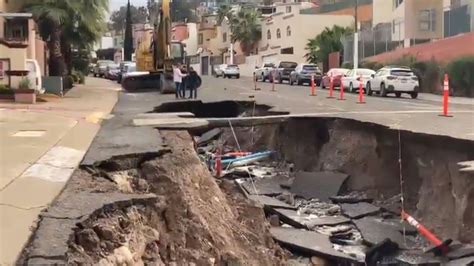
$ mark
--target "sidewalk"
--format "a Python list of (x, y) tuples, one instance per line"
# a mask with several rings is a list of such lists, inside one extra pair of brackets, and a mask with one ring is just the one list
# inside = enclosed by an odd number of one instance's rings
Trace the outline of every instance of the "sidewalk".
[(88, 78), (85, 85), (74, 87), (63, 99), (50, 98), (48, 102), (43, 102), (32, 105), (24, 105), (12, 103), (0, 103), (0, 166), (1, 170), (0, 181), (0, 265), (13, 264), (29, 237), (38, 215), (60, 192), (74, 170), (80, 162), (100, 127), (101, 119), (107, 118), (117, 100), (119, 86), (115, 83), (109, 81), (92, 78)]

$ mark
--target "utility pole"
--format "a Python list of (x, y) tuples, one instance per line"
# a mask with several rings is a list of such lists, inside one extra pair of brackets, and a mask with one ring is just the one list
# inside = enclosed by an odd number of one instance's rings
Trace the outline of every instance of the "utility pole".
[(355, 12), (354, 16), (355, 20), (355, 25), (354, 29), (355, 29), (354, 35), (354, 39), (353, 64), (353, 68), (356, 70), (358, 67), (358, 13), (358, 0), (354, 0), (355, 2)]

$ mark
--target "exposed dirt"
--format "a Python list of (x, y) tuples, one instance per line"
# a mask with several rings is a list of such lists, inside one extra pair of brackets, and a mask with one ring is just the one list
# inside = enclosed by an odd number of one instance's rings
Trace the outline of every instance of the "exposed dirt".
[[(237, 195), (229, 184), (220, 184), (227, 193), (224, 194), (206, 168), (199, 160), (194, 150), (191, 138), (187, 132), (161, 132), (165, 140), (172, 150), (158, 158), (142, 162), (137, 172), (121, 169), (121, 175), (130, 176), (131, 185), (122, 191), (137, 191), (133, 180), (143, 179), (141, 188), (146, 187), (146, 191), (141, 190), (137, 192), (151, 192), (159, 195), (159, 199), (153, 204), (136, 205), (125, 208), (116, 207), (100, 210), (79, 225), (71, 239), (68, 255), (68, 262), (77, 264), (118, 263), (136, 264), (147, 263), (185, 265), (281, 265), (286, 259), (286, 254), (271, 238), (268, 231), (268, 224), (261, 209), (253, 206)], [(115, 173), (108, 176), (118, 175)]]
[[(459, 140), (447, 137), (413, 133), (404, 131), (400, 132), (401, 147), (399, 143), (399, 132), (382, 126), (345, 119), (327, 118), (302, 118), (300, 119), (291, 119), (288, 123), (251, 128), (236, 128), (235, 131), (242, 150), (256, 150), (271, 149), (277, 151), (280, 160), (295, 164), (295, 171), (335, 171), (347, 173), (351, 176), (346, 185), (346, 191), (363, 191), (380, 202), (389, 204), (386, 208), (398, 213), (400, 208), (400, 179), (399, 150), (401, 150), (402, 168), (405, 208), (443, 238), (452, 238), (467, 242), (474, 240), (474, 175), (460, 172), (457, 162), (474, 160), (474, 142)], [(226, 129), (219, 142), (225, 145), (235, 145), (235, 140), (230, 129)]]

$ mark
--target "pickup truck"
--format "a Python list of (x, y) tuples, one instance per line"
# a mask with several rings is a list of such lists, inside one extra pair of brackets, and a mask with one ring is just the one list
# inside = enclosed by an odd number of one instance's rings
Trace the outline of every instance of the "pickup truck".
[(278, 83), (283, 83), (283, 80), (290, 82), (290, 78), (291, 72), (293, 72), (297, 66), (298, 65), (296, 62), (286, 61), (280, 61), (277, 65), (275, 71), (275, 75), (276, 81), (280, 82)]
[(254, 72), (254, 76), (257, 81), (261, 81), (264, 82), (267, 80), (271, 81), (271, 74), (275, 67), (276, 66), (272, 63), (265, 63), (260, 67), (256, 67), (256, 69)]

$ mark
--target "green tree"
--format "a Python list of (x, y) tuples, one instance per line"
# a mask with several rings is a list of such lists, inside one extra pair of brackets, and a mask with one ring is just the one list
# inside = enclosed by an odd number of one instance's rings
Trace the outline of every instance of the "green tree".
[(125, 32), (124, 41), (124, 57), (126, 61), (131, 61), (132, 57), (133, 49), (133, 43), (132, 26), (132, 22), (130, 6), (130, 1), (128, 1), (127, 7)]
[(175, 1), (171, 2), (171, 7), (170, 5), (171, 10), (170, 14), (173, 22), (187, 21), (190, 22), (197, 22), (198, 19), (195, 13), (193, 12), (194, 6), (191, 2), (181, 0), (179, 1)]
[(254, 51), (261, 37), (262, 32), (260, 22), (260, 14), (253, 9), (247, 8), (243, 8), (231, 19), (232, 42), (239, 41), (242, 50), (246, 55), (250, 55), (251, 52)]
[(226, 4), (221, 4), (223, 5), (220, 5), (217, 11), (217, 21), (219, 25), (221, 24), (223, 20), (227, 17), (230, 21), (232, 21), (233, 13), (232, 7), (230, 5)]
[(343, 46), (341, 41), (341, 37), (346, 34), (353, 31), (349, 28), (345, 28), (335, 25), (331, 30), (327, 27), (318, 35), (314, 38), (308, 40), (305, 48), (308, 52), (305, 56), (308, 62), (315, 64), (323, 62), (323, 69), (327, 70), (328, 66), (329, 54), (336, 52), (343, 52)]
[[(123, 33), (125, 29), (125, 23), (127, 15), (127, 6), (122, 6), (119, 10), (115, 11), (112, 13), (110, 18), (112, 29), (116, 31), (117, 32)], [(138, 23), (145, 23), (147, 20), (148, 14), (148, 10), (147, 8), (142, 6), (140, 7), (136, 7), (132, 5), (130, 7), (131, 19), (133, 24)]]
[(24, 9), (32, 13), (39, 27), (40, 34), (43, 39), (47, 41), (48, 47), (50, 53), (49, 66), (50, 75), (55, 76), (63, 76), (67, 73), (65, 57), (65, 52), (70, 51), (72, 45), (84, 47), (91, 46), (96, 39), (100, 36), (105, 22), (105, 14), (108, 7), (108, 0), (102, 0), (29, 0), (25, 2)]

